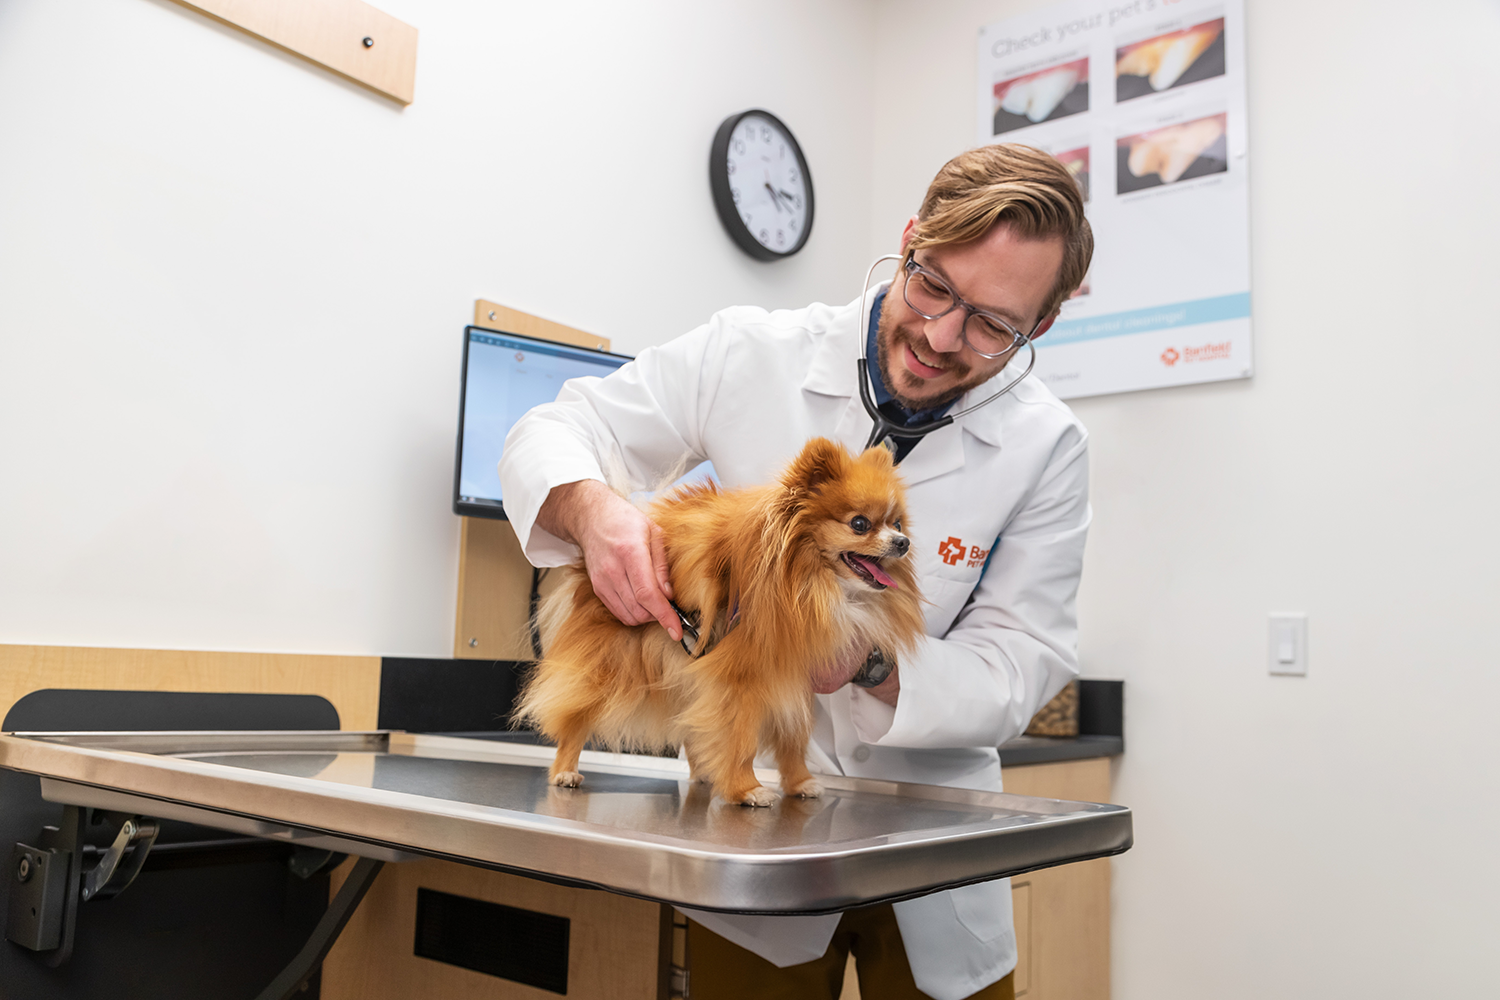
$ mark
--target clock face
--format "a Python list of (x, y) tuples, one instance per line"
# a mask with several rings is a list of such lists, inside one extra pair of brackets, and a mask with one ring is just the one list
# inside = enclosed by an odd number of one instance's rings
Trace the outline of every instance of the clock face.
[(755, 258), (767, 260), (788, 256), (800, 250), (806, 241), (813, 221), (812, 184), (800, 148), (785, 125), (767, 112), (753, 111), (725, 119), (716, 138), (710, 165), (716, 203), (721, 219), (737, 243)]

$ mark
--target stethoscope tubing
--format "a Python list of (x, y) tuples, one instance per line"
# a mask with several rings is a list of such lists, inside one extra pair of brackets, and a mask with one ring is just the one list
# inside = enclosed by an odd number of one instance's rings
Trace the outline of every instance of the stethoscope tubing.
[(869, 318), (867, 303), (870, 281), (877, 267), (887, 261), (901, 261), (904, 254), (887, 254), (876, 259), (867, 271), (861, 294), (859, 352), (857, 367), (861, 402), (874, 423), (866, 448), (874, 447), (889, 438), (919, 439), (953, 423), (957, 419), (971, 413), (1010, 392), (1034, 369), (1037, 353), (1030, 337), (1023, 338), (1029, 354), (1028, 363), (1024, 371), (998, 391), (975, 404), (931, 422), (914, 427), (896, 424), (888, 419), (875, 405), (871, 389), (866, 348)]

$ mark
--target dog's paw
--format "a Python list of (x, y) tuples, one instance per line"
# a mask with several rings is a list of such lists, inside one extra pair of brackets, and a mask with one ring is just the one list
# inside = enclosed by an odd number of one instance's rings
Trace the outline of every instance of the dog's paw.
[(575, 788), (580, 786), (585, 779), (581, 773), (573, 771), (562, 771), (550, 776), (549, 780), (552, 785), (569, 788)]
[(788, 794), (809, 799), (820, 797), (823, 793), (823, 786), (814, 778), (810, 777), (789, 788)]
[(739, 804), (757, 807), (770, 807), (778, 798), (777, 794), (763, 786), (757, 786), (740, 797)]

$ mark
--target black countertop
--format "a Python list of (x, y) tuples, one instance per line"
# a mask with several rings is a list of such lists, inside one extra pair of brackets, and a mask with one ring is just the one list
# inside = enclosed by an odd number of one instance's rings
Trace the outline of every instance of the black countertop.
[(999, 751), (1003, 767), (1113, 756), (1124, 753), (1124, 740), (1122, 736), (1104, 735), (1082, 735), (1075, 737), (1038, 737), (1022, 735), (1000, 746)]
[[(378, 728), (521, 742), (537, 742), (534, 733), (508, 730), (508, 719), (522, 672), (530, 665), (521, 661), (446, 659), (385, 658), (382, 667)], [(1002, 766), (1008, 767), (1112, 756), (1124, 753), (1124, 681), (1083, 678), (1078, 680), (1079, 737), (1019, 737), (999, 747)]]

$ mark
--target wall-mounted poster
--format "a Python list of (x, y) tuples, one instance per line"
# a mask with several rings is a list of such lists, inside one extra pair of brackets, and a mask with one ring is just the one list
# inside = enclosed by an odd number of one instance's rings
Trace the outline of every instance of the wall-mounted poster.
[(979, 33), (978, 132), (980, 143), (1019, 142), (1054, 154), (1080, 181), (1097, 249), (1088, 276), (1050, 331), (1037, 342), (1039, 375), (1062, 398), (1248, 377), (1252, 374), (1244, 66), (1243, 0), (1073, 0), (985, 26)]

